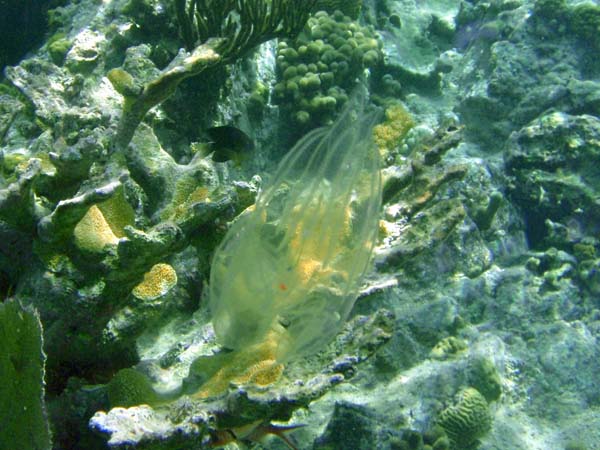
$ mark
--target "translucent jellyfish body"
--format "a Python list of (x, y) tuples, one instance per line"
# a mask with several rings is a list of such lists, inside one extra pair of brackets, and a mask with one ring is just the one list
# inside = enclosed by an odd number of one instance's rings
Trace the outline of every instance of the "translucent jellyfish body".
[(275, 349), (275, 359), (282, 361), (314, 351), (332, 339), (346, 319), (357, 297), (362, 280), (369, 263), (376, 236), (381, 198), (381, 184), (377, 152), (372, 143), (372, 130), (376, 114), (363, 114), (361, 106), (354, 103), (354, 110), (349, 107), (332, 126), (313, 131), (299, 141), (281, 163), (277, 171), (258, 197), (255, 206), (238, 218), (215, 253), (211, 272), (209, 301), (215, 332), (220, 345), (237, 350), (268, 340)]

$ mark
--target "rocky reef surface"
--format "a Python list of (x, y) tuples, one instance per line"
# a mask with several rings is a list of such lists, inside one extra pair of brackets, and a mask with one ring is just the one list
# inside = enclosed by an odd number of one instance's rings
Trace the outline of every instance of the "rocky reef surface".
[[(4, 68), (0, 94), (0, 338), (6, 350), (0, 356), (0, 448), (47, 449), (190, 449), (251, 444), (276, 450), (290, 444), (300, 449), (600, 449), (600, 256), (600, 65), (598, 61), (600, 6), (554, 0), (298, 1), (254, 1), (74, 0), (48, 10), (48, 38), (18, 63)], [(371, 134), (381, 161), (381, 185), (365, 196), (382, 202), (372, 264), (363, 279), (347, 270), (324, 271), (325, 254), (306, 231), (311, 217), (338, 218), (311, 231), (336, 225), (345, 256), (362, 201), (359, 195), (342, 215), (323, 215), (306, 201), (282, 209), (304, 252), (293, 270), (301, 281), (319, 276), (321, 292), (308, 289), (307, 310), (322, 297), (335, 301), (344, 285), (356, 300), (352, 311), (337, 311), (335, 337), (315, 353), (280, 357), (286, 329), (300, 330), (282, 314), (271, 328), (281, 332), (232, 350), (224, 347), (212, 325), (209, 293), (212, 257), (229, 230), (259, 207), (261, 193), (278, 180), (276, 167), (299, 138), (319, 126), (331, 126), (352, 107), (357, 86), (367, 86), (368, 108), (383, 111)], [(236, 304), (236, 325), (253, 337), (255, 320)], [(269, 288), (293, 298), (288, 281)], [(265, 233), (277, 240), (277, 226), (265, 218)], [(215, 126), (228, 132), (224, 141), (210, 136)], [(281, 184), (270, 200), (294, 191)], [(367, 192), (363, 178), (356, 176), (357, 192)], [(357, 249), (371, 248), (370, 238), (364, 237)], [(212, 15), (194, 14), (212, 5)]]

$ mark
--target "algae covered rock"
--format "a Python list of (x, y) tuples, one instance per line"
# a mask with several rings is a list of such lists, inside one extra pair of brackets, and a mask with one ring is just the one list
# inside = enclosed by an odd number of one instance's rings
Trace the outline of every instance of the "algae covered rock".
[(490, 359), (483, 357), (476, 357), (470, 361), (467, 374), (470, 384), (480, 392), (485, 397), (488, 402), (492, 402), (497, 400), (500, 398), (502, 391), (502, 383), (498, 372), (494, 364)]
[(53, 36), (48, 43), (47, 47), (49, 55), (54, 63), (58, 65), (62, 65), (67, 54), (71, 48), (72, 42), (63, 34), (57, 33), (57, 35)]
[[(513, 180), (512, 186), (509, 192), (512, 200), (523, 209), (526, 223), (528, 240), (534, 247), (542, 244), (552, 233), (550, 221), (563, 226), (562, 238), (554, 239), (553, 245), (567, 248), (577, 242), (578, 236), (585, 235), (593, 236), (595, 225), (600, 219), (597, 201), (599, 195), (598, 182), (600, 178), (600, 120), (596, 117), (589, 115), (576, 116), (558, 112), (551, 112), (536, 119), (511, 136), (506, 145), (505, 162), (506, 169)], [(592, 225), (575, 230), (569, 231), (574, 223)]]
[(376, 435), (378, 419), (376, 415), (367, 407), (347, 402), (340, 402), (335, 404), (334, 410), (331, 418), (323, 434), (315, 442), (313, 447), (315, 450), (342, 449), (344, 448), (363, 449), (369, 448), (377, 439)]
[(465, 341), (459, 338), (452, 336), (450, 336), (445, 338), (438, 342), (430, 352), (430, 356), (434, 359), (441, 360), (445, 360), (455, 356), (466, 349), (467, 345)]
[(150, 380), (142, 373), (130, 368), (119, 370), (108, 385), (108, 396), (111, 407), (126, 407), (135, 406), (143, 404), (152, 404), (157, 400), (157, 396), (152, 387)]

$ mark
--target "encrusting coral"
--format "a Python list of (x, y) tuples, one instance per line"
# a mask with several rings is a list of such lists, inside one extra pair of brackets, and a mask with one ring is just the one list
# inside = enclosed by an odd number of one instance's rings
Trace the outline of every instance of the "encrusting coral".
[(141, 300), (153, 300), (164, 295), (177, 284), (177, 273), (170, 264), (160, 263), (153, 266), (144, 276), (143, 281), (132, 289), (132, 294), (137, 298)]
[(107, 389), (108, 399), (111, 407), (128, 407), (143, 404), (152, 404), (157, 401), (157, 396), (151, 385), (150, 380), (143, 374), (131, 368), (128, 368), (118, 371), (108, 384)]
[(374, 137), (376, 145), (383, 151), (388, 151), (392, 150), (398, 146), (409, 131), (414, 127), (415, 123), (410, 114), (399, 102), (388, 107), (385, 112), (386, 119), (383, 123), (379, 124), (374, 127)]
[(82, 218), (73, 229), (73, 233), (75, 245), (83, 251), (94, 252), (102, 252), (107, 245), (116, 246), (119, 239), (125, 236), (124, 228), (134, 224), (135, 213), (124, 197), (123, 190), (120, 186), (111, 197), (104, 201), (91, 206)]
[(194, 393), (193, 398), (198, 399), (208, 398), (224, 393), (231, 384), (249, 384), (259, 386), (267, 386), (277, 381), (283, 372), (284, 366), (277, 359), (278, 333), (272, 332), (260, 342), (237, 351), (218, 355), (216, 363), (211, 362), (210, 358), (201, 358), (190, 368), (190, 373), (197, 375), (204, 370), (203, 365), (208, 364), (214, 369), (207, 373), (208, 379), (203, 383), (198, 391)]
[(106, 245), (117, 245), (118, 239), (112, 231), (99, 208), (95, 205), (93, 205), (75, 227), (73, 231), (76, 246), (82, 250), (92, 252), (99, 252), (103, 250)]

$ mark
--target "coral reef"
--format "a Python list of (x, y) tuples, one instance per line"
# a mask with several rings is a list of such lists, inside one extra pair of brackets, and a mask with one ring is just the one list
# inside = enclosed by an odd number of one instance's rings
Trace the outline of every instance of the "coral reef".
[(329, 123), (343, 107), (365, 68), (372, 67), (380, 61), (380, 44), (372, 30), (357, 23), (339, 11), (330, 14), (322, 10), (308, 20), (306, 28), (300, 33), (297, 39), (278, 42), (277, 63), (278, 83), (272, 88), (276, 102), (285, 108), (302, 130)]
[[(527, 223), (527, 236), (532, 246), (536, 247), (544, 241), (561, 248), (571, 248), (580, 238), (576, 236), (575, 241), (569, 241), (568, 226), (575, 221), (582, 223), (593, 223), (598, 220), (597, 209), (593, 206), (598, 195), (596, 181), (600, 175), (597, 162), (600, 157), (598, 141), (600, 123), (596, 117), (587, 115), (573, 116), (562, 113), (549, 113), (541, 116), (514, 134), (507, 144), (505, 163), (508, 174), (514, 178), (514, 184), (509, 193), (514, 201), (524, 209)], [(594, 235), (592, 231), (581, 229), (583, 235)]]
[(336, 11), (341, 11), (344, 15), (349, 17), (354, 20), (358, 18), (361, 8), (363, 0), (317, 0), (314, 7), (313, 6), (313, 11), (325, 11), (331, 14)]
[(131, 368), (127, 368), (118, 371), (108, 384), (107, 387), (108, 400), (111, 408), (120, 407), (129, 407), (144, 404), (152, 404), (157, 401), (157, 396), (152, 387), (149, 379), (141, 373)]
[[(148, 81), (136, 93), (124, 89), (122, 80), (130, 77), (122, 72), (117, 82), (112, 80), (117, 90), (125, 92), (122, 115), (114, 142), (114, 148), (122, 150), (129, 144), (137, 127), (150, 109), (170, 97), (183, 80), (196, 76), (211, 67), (221, 64), (231, 63), (263, 42), (279, 37), (293, 37), (304, 25), (315, 1), (283, 0), (276, 0), (272, 2), (231, 0), (227, 1), (197, 0), (178, 0), (175, 4), (179, 26), (188, 51), (179, 53), (157, 77)], [(232, 15), (238, 15), (239, 21), (231, 19)]]
[(487, 402), (480, 392), (473, 388), (466, 388), (457, 394), (455, 403), (440, 413), (437, 423), (444, 429), (450, 440), (453, 449), (465, 449), (472, 448), (476, 442), (488, 432), (491, 427), (492, 418)]
[[(114, 448), (127, 448), (132, 445), (160, 446), (169, 445), (190, 445), (201, 442), (210, 447), (212, 436), (219, 436), (222, 431), (242, 428), (257, 422), (268, 423), (273, 420), (288, 421), (296, 410), (307, 406), (332, 388), (345, 380), (351, 379), (359, 364), (363, 363), (390, 339), (393, 329), (393, 316), (382, 310), (370, 317), (358, 316), (345, 325), (336, 342), (332, 343), (314, 360), (311, 368), (307, 368), (300, 361), (292, 362), (286, 367), (286, 372), (275, 380), (269, 380), (268, 386), (261, 386), (261, 378), (255, 378), (257, 372), (249, 359), (242, 361), (237, 356), (237, 362), (249, 363), (244, 366), (230, 366), (231, 359), (228, 355), (215, 361), (207, 358), (197, 364), (191, 377), (204, 377), (223, 363), (224, 371), (232, 369), (239, 375), (241, 367), (249, 370), (238, 379), (227, 377), (216, 391), (200, 390), (193, 398), (185, 397), (155, 408), (144, 405), (127, 409), (116, 407), (107, 412), (98, 411), (90, 421), (91, 428), (108, 437), (108, 443)], [(218, 391), (221, 394), (203, 403), (201, 398)], [(248, 352), (246, 356), (250, 359), (254, 353)], [(188, 380), (194, 385), (199, 381)]]
[[(46, 40), (4, 71), (0, 84), (0, 294), (0, 330), (6, 350), (0, 357), (2, 377), (0, 447), (58, 449), (257, 447), (423, 449), (597, 448), (600, 442), (597, 375), (600, 370), (600, 245), (598, 239), (598, 119), (600, 109), (596, 5), (550, 0), (447, 1), (339, 0), (78, 0), (52, 2)], [(369, 91), (361, 102), (354, 99), (357, 85)]]
[[(466, 167), (459, 164), (441, 168), (437, 164), (443, 154), (452, 149), (460, 139), (460, 129), (451, 128), (439, 131), (439, 136), (429, 142), (424, 141), (422, 146), (414, 150), (414, 155), (409, 164), (401, 166), (391, 166), (383, 172), (383, 200), (391, 205), (386, 210), (385, 222), (382, 223), (383, 239), (386, 244), (378, 254), (378, 262), (381, 266), (401, 264), (405, 268), (409, 268), (411, 256), (435, 245), (434, 240), (444, 240), (467, 215), (463, 204), (455, 199), (433, 201), (440, 187), (466, 176)], [(400, 230), (390, 224), (403, 217), (402, 221), (410, 221), (410, 227)], [(399, 197), (401, 202), (395, 202)], [(417, 220), (410, 220), (413, 216)]]

